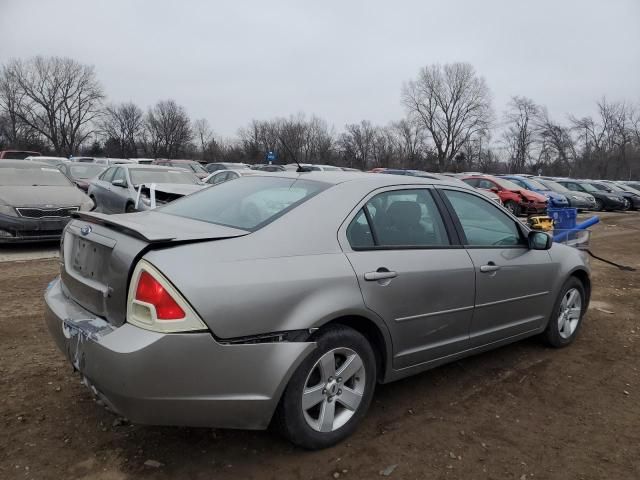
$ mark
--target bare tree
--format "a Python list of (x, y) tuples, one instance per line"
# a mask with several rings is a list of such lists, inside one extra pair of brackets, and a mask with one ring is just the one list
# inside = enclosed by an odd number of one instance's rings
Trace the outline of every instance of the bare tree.
[(424, 132), (420, 127), (419, 123), (411, 119), (403, 119), (397, 122), (391, 124), (391, 128), (394, 133), (397, 159), (397, 167), (402, 168), (420, 168), (423, 161), (424, 154), (426, 149), (426, 140)]
[(343, 157), (349, 167), (356, 167), (365, 170), (371, 168), (373, 159), (373, 149), (376, 133), (376, 129), (368, 120), (364, 120), (357, 124), (346, 124), (345, 131), (340, 137), (339, 142)]
[(94, 131), (93, 122), (101, 113), (100, 107), (103, 96), (102, 88), (96, 78), (94, 67), (81, 64), (69, 58), (51, 57), (36, 57), (26, 61), (13, 59), (4, 68), (4, 75), (17, 90), (18, 94), (17, 101), (14, 107), (17, 118), (27, 126), (48, 140), (58, 155), (69, 155), (75, 152), (79, 147)]
[(504, 118), (506, 129), (503, 133), (503, 138), (509, 153), (509, 168), (511, 172), (519, 173), (523, 173), (528, 162), (531, 160), (532, 148), (537, 140), (536, 120), (540, 112), (540, 107), (532, 100), (526, 97), (513, 96), (508, 104), (508, 109), (505, 113)]
[(540, 162), (549, 168), (553, 171), (547, 173), (570, 175), (573, 173), (577, 157), (575, 141), (573, 137), (571, 128), (557, 123), (550, 119), (547, 109), (542, 106), (537, 119), (537, 129), (541, 144), (540, 153), (540, 158), (546, 160)]
[(144, 123), (143, 112), (138, 106), (131, 102), (114, 105), (110, 105), (105, 109), (105, 113), (100, 123), (101, 129), (107, 143), (114, 144), (117, 149), (116, 156), (123, 158), (133, 157), (137, 157), (137, 142), (144, 128)]
[(208, 122), (204, 117), (193, 122), (193, 130), (194, 136), (199, 148), (199, 155), (201, 160), (207, 160), (212, 161), (219, 153), (219, 147), (215, 139), (214, 134)]
[(170, 158), (177, 158), (186, 151), (193, 136), (188, 115), (183, 107), (179, 105), (173, 100), (160, 101), (152, 108), (147, 113), (145, 120), (145, 143), (147, 152), (155, 158), (161, 157)]
[(432, 65), (422, 68), (416, 80), (408, 82), (403, 88), (402, 99), (410, 117), (421, 125), (429, 134), (435, 146), (440, 171), (445, 171), (462, 146), (473, 136), (488, 129), (492, 118), (491, 99), (490, 92), (483, 78), (478, 76), (472, 66), (467, 63), (455, 63), (442, 66)]

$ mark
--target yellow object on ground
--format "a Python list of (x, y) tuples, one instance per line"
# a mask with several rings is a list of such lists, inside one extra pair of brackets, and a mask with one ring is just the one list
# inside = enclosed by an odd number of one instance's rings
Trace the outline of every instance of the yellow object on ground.
[(536, 230), (546, 231), (545, 232), (553, 230), (553, 220), (548, 216), (532, 216), (528, 218), (528, 223), (530, 227)]

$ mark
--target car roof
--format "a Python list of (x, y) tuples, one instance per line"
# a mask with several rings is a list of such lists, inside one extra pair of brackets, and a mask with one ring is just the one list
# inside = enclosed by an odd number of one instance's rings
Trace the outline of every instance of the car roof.
[[(268, 172), (254, 171), (257, 173), (251, 177), (261, 176), (305, 180), (311, 180), (336, 185), (350, 182), (371, 184), (372, 188), (399, 185), (443, 185), (457, 187), (464, 187), (455, 181), (441, 180), (424, 177), (405, 175), (383, 175), (364, 172), (334, 171), (290, 172), (292, 171)], [(472, 187), (467, 187), (470, 191), (474, 191)]]
[(140, 164), (136, 163), (134, 164), (120, 164), (110, 165), (110, 167), (118, 167), (127, 169), (154, 170), (173, 171), (177, 170), (193, 173), (189, 170), (187, 170), (176, 167), (162, 165), (144, 164)]
[(46, 168), (52, 168), (51, 164), (46, 163), (42, 162), (33, 161), (15, 160), (3, 159), (0, 163), (0, 168), (14, 168), (33, 169), (45, 167)]

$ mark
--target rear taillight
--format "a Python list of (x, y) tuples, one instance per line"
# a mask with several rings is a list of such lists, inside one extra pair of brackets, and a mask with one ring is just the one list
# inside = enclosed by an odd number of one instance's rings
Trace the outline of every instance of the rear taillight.
[(139, 327), (163, 333), (205, 330), (208, 328), (197, 314), (177, 290), (157, 268), (145, 260), (141, 260), (136, 266), (132, 275), (129, 290), (127, 305), (127, 322)]
[(143, 271), (139, 277), (135, 297), (136, 300), (150, 304), (154, 306), (156, 311), (157, 320), (178, 320), (185, 317), (185, 313), (182, 309), (161, 284), (146, 271)]

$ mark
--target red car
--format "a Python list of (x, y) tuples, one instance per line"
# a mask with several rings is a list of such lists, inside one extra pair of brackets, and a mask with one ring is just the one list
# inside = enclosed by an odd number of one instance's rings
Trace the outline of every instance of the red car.
[(503, 205), (515, 215), (524, 214), (528, 215), (546, 213), (547, 207), (547, 201), (546, 197), (524, 188), (506, 179), (485, 175), (470, 175), (461, 179), (470, 186), (477, 188), (492, 191), (498, 195)]
[(32, 156), (41, 156), (40, 152), (31, 151), (13, 150), (2, 150), (0, 153), (0, 159), (17, 159), (21, 160), (27, 157)]

